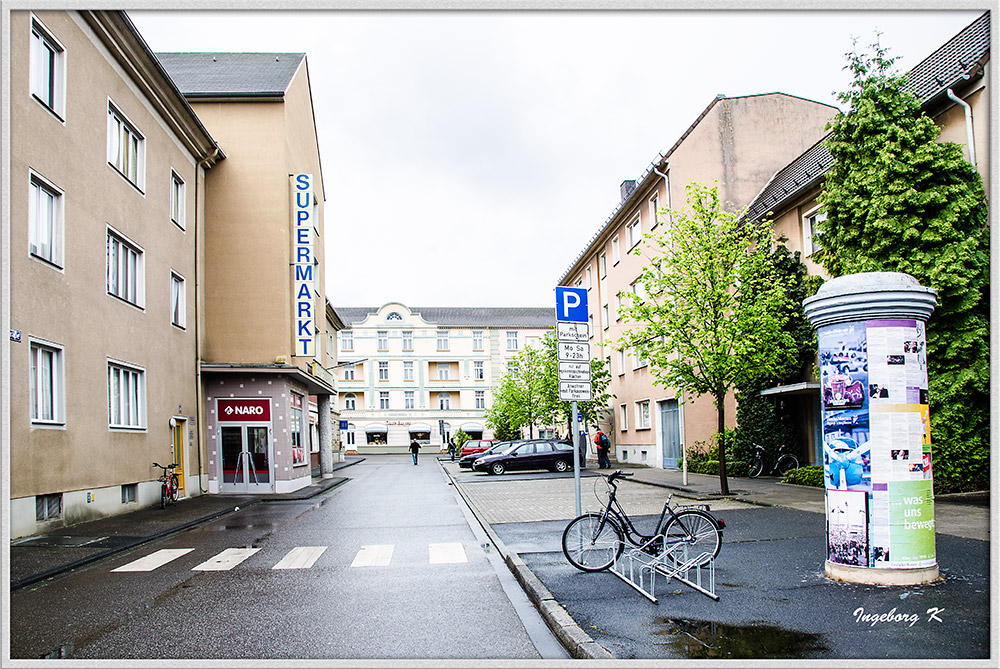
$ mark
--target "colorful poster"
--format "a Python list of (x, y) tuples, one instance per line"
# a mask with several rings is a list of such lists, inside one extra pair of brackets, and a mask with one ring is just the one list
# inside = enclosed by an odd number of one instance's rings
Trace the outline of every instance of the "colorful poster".
[(869, 567), (868, 558), (868, 493), (859, 491), (827, 490), (827, 501), (828, 558), (832, 563)]
[(932, 482), (928, 480), (892, 482), (888, 484), (890, 525), (890, 541), (891, 553), (889, 561), (889, 567), (916, 567), (933, 565), (936, 560)]
[(868, 393), (868, 357), (864, 323), (849, 323), (827, 326), (819, 330), (819, 358), (824, 410), (861, 409), (865, 406), (865, 400)]

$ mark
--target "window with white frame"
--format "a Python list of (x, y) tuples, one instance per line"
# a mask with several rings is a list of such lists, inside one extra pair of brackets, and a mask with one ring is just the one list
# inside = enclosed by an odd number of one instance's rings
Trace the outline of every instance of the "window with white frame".
[(108, 111), (108, 163), (140, 190), (144, 190), (145, 150), (144, 138), (122, 112), (109, 102)]
[(485, 379), (485, 370), (484, 361), (473, 361), (473, 376), (474, 380), (481, 381)]
[(377, 331), (377, 344), (378, 350), (383, 351), (388, 350), (388, 332), (383, 330), (381, 331)]
[(628, 247), (630, 249), (637, 245), (642, 238), (641, 221), (641, 216), (637, 215), (627, 226), (626, 230)]
[(414, 381), (414, 365), (413, 361), (403, 361), (403, 377), (404, 381)]
[(63, 194), (51, 184), (35, 173), (31, 173), (29, 180), (29, 253), (58, 267), (62, 267), (63, 211)]
[(641, 351), (638, 347), (634, 347), (632, 352), (634, 364), (634, 369), (639, 369), (648, 366), (648, 361), (643, 355)]
[(343, 330), (339, 332), (339, 337), (342, 351), (354, 351), (354, 339), (352, 330)]
[(603, 329), (608, 330), (610, 322), (610, 318), (609, 305), (606, 304), (602, 306), (602, 321)]
[(617, 264), (620, 260), (620, 255), (619, 236), (616, 235), (612, 240), (612, 258), (613, 264)]
[(472, 330), (473, 345), (473, 349), (479, 351), (484, 350), (484, 330)]
[(108, 360), (108, 387), (109, 427), (114, 428), (139, 429), (145, 428), (146, 422), (145, 371), (139, 368)]
[(186, 300), (185, 279), (175, 272), (171, 272), (170, 282), (171, 316), (171, 323), (176, 326), (182, 328), (186, 328)]
[(107, 292), (136, 306), (140, 307), (144, 306), (144, 254), (142, 250), (121, 236), (109, 229), (107, 233)]
[(615, 308), (616, 312), (616, 320), (621, 321), (621, 315), (622, 295), (620, 291), (615, 294), (614, 299)]
[(650, 227), (653, 228), (659, 223), (658, 206), (658, 193), (654, 193), (649, 200)]
[(440, 410), (449, 410), (451, 407), (451, 397), (450, 393), (439, 393), (439, 406)]
[(65, 414), (63, 349), (53, 344), (32, 340), (29, 347), (30, 361), (29, 386), (30, 419), (32, 424), (61, 425), (65, 423)]
[(594, 316), (591, 312), (588, 316), (588, 328), (589, 338), (593, 338), (595, 333), (594, 320)]
[(378, 361), (378, 381), (389, 381), (389, 363), (386, 361)]
[(450, 380), (450, 363), (437, 363), (437, 380)]
[(344, 400), (343, 409), (352, 411), (356, 409), (356, 401), (357, 403), (356, 395), (352, 393), (344, 394)]
[(343, 380), (348, 381), (352, 381), (356, 379), (356, 364), (346, 364), (343, 368)]
[(643, 400), (635, 403), (635, 417), (636, 429), (650, 429), (650, 400)]
[(592, 271), (589, 266), (586, 270), (586, 287), (589, 291), (593, 287), (592, 279)]
[(599, 274), (601, 279), (606, 278), (607, 274), (607, 254), (602, 252), (599, 257)]
[(379, 409), (384, 410), (389, 409), (389, 391), (379, 391)]
[(623, 375), (625, 372), (625, 361), (626, 355), (624, 349), (618, 351), (618, 363), (619, 375)]
[(404, 409), (415, 409), (415, 395), (414, 391), (404, 391)]
[(507, 350), (514, 351), (518, 350), (518, 331), (506, 331), (506, 344)]
[(815, 239), (815, 235), (820, 231), (821, 225), (827, 218), (826, 212), (820, 212), (817, 208), (804, 216), (802, 225), (803, 231), (803, 247), (805, 255), (809, 256), (817, 252), (822, 248)]
[(437, 330), (436, 334), (437, 342), (437, 349), (441, 351), (445, 351), (449, 350), (449, 330)]
[(628, 430), (628, 413), (626, 404), (620, 404), (620, 428), (623, 432)]
[(402, 349), (408, 351), (413, 351), (413, 330), (403, 330), (401, 334), (402, 334)]
[(182, 229), (185, 229), (185, 183), (177, 173), (172, 171), (171, 173), (170, 200), (171, 218), (172, 222)]
[(475, 391), (475, 409), (486, 409), (485, 395), (485, 391)]
[(65, 49), (41, 23), (37, 18), (32, 17), (31, 25), (30, 78), (31, 95), (62, 119), (65, 114)]

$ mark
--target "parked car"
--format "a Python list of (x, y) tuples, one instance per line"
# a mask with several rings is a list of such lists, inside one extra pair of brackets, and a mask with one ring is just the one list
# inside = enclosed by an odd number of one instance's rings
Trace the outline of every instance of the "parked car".
[[(573, 449), (570, 443), (556, 440), (530, 440), (521, 442), (515, 442), (495, 453), (481, 456), (475, 460), (472, 467), (473, 471), (477, 471), (500, 475), (507, 471), (545, 469), (560, 472), (569, 471), (573, 466)], [(579, 457), (581, 469), (585, 466), (585, 454), (581, 452)]]
[(494, 454), (499, 452), (504, 449), (508, 448), (513, 443), (521, 443), (519, 442), (504, 441), (502, 442), (494, 442), (486, 451), (478, 451), (460, 458), (458, 462), (460, 469), (472, 469), (473, 464), (476, 460), (489, 454)]
[(495, 440), (475, 439), (467, 440), (460, 451), (460, 457), (472, 454), (484, 452), (497, 442)]

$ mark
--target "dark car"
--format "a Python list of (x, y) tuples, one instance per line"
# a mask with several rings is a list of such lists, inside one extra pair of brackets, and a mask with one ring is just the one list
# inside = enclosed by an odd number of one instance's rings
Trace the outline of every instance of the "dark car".
[(463, 469), (472, 469), (474, 461), (489, 454), (494, 454), (499, 452), (504, 449), (508, 448), (513, 443), (521, 443), (519, 442), (503, 441), (505, 442), (495, 442), (488, 448), (484, 451), (478, 451), (462, 457), (458, 461), (459, 467)]
[(463, 457), (472, 454), (483, 453), (496, 443), (494, 440), (476, 439), (470, 439), (464, 443), (459, 455)]
[[(497, 452), (477, 458), (471, 467), (475, 471), (486, 472), (499, 475), (507, 471), (524, 470), (547, 469), (558, 472), (564, 472), (573, 468), (573, 449), (570, 443), (556, 440), (530, 440), (521, 442), (515, 442)], [(585, 456), (582, 452), (579, 457), (581, 469), (585, 464)]]

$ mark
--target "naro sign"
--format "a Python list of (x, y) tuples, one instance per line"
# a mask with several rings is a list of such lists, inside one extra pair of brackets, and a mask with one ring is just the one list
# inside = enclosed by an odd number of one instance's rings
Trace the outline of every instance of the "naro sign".
[(217, 404), (217, 421), (222, 422), (270, 422), (270, 399), (218, 399)]

